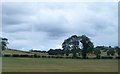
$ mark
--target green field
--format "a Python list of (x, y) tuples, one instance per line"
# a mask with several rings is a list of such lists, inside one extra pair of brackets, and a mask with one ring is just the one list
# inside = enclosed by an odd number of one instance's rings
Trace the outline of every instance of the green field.
[(11, 49), (7, 50), (9, 49), (5, 50), (4, 49), (3, 54), (21, 54), (34, 55), (34, 54), (41, 55), (48, 55), (48, 53), (44, 53), (36, 52), (30, 52), (28, 53), (24, 51), (16, 50), (9, 50)]
[(85, 60), (81, 59), (61, 59), (45, 58), (18, 58), (8, 57), (4, 57), (3, 60), (3, 72), (118, 72), (118, 60), (113, 59), (109, 60), (105, 60), (99, 59), (101, 60), (94, 59), (94, 60), (92, 59), (88, 59), (90, 60), (86, 59)]

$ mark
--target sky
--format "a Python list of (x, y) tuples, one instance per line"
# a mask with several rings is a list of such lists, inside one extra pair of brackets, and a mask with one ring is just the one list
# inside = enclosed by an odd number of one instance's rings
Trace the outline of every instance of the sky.
[(47, 50), (51, 49), (62, 48), (61, 46), (63, 41), (69, 37), (73, 35), (77, 35), (79, 36), (83, 35), (87, 35), (91, 40), (95, 46), (117, 46), (118, 44), (118, 7), (117, 3), (113, 2), (13, 2), (13, 3), (6, 2), (2, 4), (2, 37), (5, 37), (9, 39), (9, 43), (8, 46), (10, 48), (21, 50), (27, 50), (25, 51), (32, 49)]

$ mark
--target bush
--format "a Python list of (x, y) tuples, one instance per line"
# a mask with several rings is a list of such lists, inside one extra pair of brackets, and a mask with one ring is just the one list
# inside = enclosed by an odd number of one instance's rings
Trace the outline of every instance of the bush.
[(51, 56), (48, 56), (48, 58), (51, 58)]
[(43, 58), (47, 58), (47, 56), (40, 56)]
[(116, 59), (120, 59), (120, 56), (119, 56), (117, 57), (116, 58)]
[(3, 57), (11, 57), (11, 54), (4, 54)]
[(55, 56), (51, 56), (51, 58), (55, 58)]
[(113, 59), (113, 57), (109, 56), (102, 56), (101, 59)]
[(81, 59), (81, 57), (77, 57), (77, 59)]
[(29, 58), (33, 58), (35, 56), (33, 55), (28, 55)]
[(36, 54), (34, 54), (34, 58), (37, 58), (39, 56)]
[(20, 57), (20, 55), (18, 54), (13, 54), (12, 57)]
[(22, 55), (19, 56), (21, 57), (28, 57), (30, 56), (26, 54), (22, 54)]

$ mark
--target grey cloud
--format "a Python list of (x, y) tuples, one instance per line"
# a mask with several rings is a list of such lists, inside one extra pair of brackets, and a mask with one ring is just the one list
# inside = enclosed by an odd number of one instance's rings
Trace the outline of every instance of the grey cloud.
[(28, 7), (32, 5), (30, 4), (29, 4), (22, 2), (24, 3), (20, 2), (22, 3), (16, 2), (17, 3), (13, 2), (14, 3), (10, 2), (4, 2), (6, 3), (2, 3), (2, 14), (13, 15), (29, 15), (33, 13), (33, 12), (29, 10), (32, 10)]
[(19, 24), (21, 25), (16, 24), (18, 25), (13, 25), (3, 26), (3, 32), (10, 33), (16, 33), (21, 32), (32, 31), (32, 27), (30, 25), (22, 24), (23, 25)]
[(2, 17), (2, 23), (5, 25), (15, 25), (19, 24), (17, 25), (22, 24), (26, 23), (26, 24), (31, 22), (30, 18), (31, 20), (31, 16), (29, 15), (13, 15), (3, 14)]
[(19, 17), (15, 16), (9, 16), (11, 15), (7, 16), (3, 15), (2, 18), (2, 23), (7, 25), (8, 24), (14, 25), (17, 24), (23, 23), (23, 22)]
[[(108, 45), (115, 45), (117, 44), (117, 40), (115, 39), (117, 35), (117, 31), (113, 30), (116, 29), (117, 29), (117, 19), (116, 21), (117, 16), (116, 12), (117, 11), (116, 4), (108, 3), (100, 3), (99, 6), (95, 3), (50, 3), (26, 3), (28, 4), (22, 3), (16, 3), (10, 4), (6, 3), (3, 7), (3, 17), (2, 15), (3, 23), (3, 35), (9, 39), (11, 44), (8, 46), (12, 48), (17, 48), (22, 49), (21, 47), (28, 49), (35, 48), (44, 49), (46, 50), (52, 48), (61, 48), (61, 43), (62, 45), (63, 40), (70, 36), (74, 34), (80, 35), (84, 34), (88, 35), (92, 39), (95, 44), (95, 45), (99, 45), (103, 44)], [(107, 38), (112, 41), (103, 40), (105, 39), (104, 38)], [(111, 35), (111, 33), (114, 33), (114, 35)], [(113, 11), (113, 7), (114, 9), (115, 11)], [(29, 42), (29, 45), (25, 45), (28, 44)], [(47, 44), (46, 42), (47, 40)]]

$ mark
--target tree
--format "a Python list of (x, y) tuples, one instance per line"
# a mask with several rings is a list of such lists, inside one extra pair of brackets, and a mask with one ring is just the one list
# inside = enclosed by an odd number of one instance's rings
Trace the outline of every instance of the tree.
[(58, 55), (64, 55), (63, 52), (63, 50), (61, 49), (56, 49), (54, 50), (57, 54)]
[(7, 38), (1, 38), (0, 36), (0, 46), (2, 50), (5, 50), (7, 48), (8, 40)]
[(48, 52), (49, 55), (57, 55), (57, 52), (52, 49), (51, 48)]
[(75, 54), (79, 52), (77, 51), (81, 48), (79, 48), (79, 43), (81, 42), (83, 46), (82, 55), (85, 60), (87, 56), (87, 53), (92, 52), (92, 51), (94, 47), (93, 43), (91, 42), (89, 38), (85, 35), (80, 36), (74, 35), (70, 37), (63, 42), (62, 45), (63, 50), (67, 51), (71, 51), (73, 55), (73, 58), (76, 58), (78, 56)]
[(115, 48), (115, 49), (118, 55), (119, 57), (120, 55), (120, 49), (117, 45)]
[(67, 39), (62, 43), (62, 47), (66, 54), (70, 54), (70, 51), (73, 55), (73, 58), (77, 58), (77, 55), (76, 54), (79, 48), (79, 41), (77, 35), (73, 35)]
[(77, 54), (79, 47), (79, 41), (77, 36), (75, 35), (74, 35), (72, 36), (71, 37), (70, 43), (71, 47), (71, 51), (73, 54), (73, 58), (77, 58), (76, 52)]
[(83, 46), (82, 55), (84, 60), (85, 59), (87, 58), (87, 53), (92, 52), (94, 47), (93, 43), (91, 42), (89, 38), (85, 35), (81, 35), (83, 36), (79, 36), (79, 39)]
[(94, 50), (94, 54), (95, 54), (97, 59), (100, 59), (101, 55), (100, 56), (101, 52), (99, 48), (95, 48)]
[(114, 56), (115, 54), (115, 50), (111, 47), (110, 46), (107, 52), (107, 55), (110, 56)]
[(70, 49), (69, 51), (70, 48), (69, 43), (69, 39), (68, 39), (64, 40), (64, 42), (62, 44), (62, 46), (64, 54), (66, 54), (67, 57), (70, 53)]
[(63, 55), (63, 51), (60, 49), (50, 49), (48, 52), (49, 55)]

